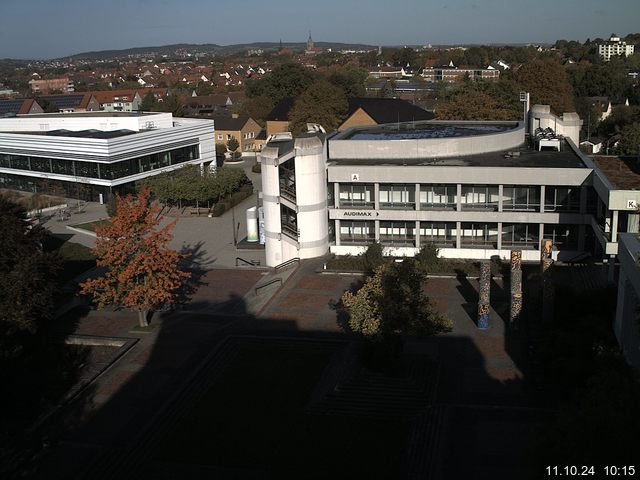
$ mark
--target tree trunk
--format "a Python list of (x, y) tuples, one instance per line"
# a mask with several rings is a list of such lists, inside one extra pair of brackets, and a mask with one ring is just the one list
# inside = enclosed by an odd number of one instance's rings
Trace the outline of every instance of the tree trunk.
[(149, 325), (148, 317), (149, 315), (149, 310), (147, 309), (140, 309), (139, 311), (138, 309), (138, 314), (139, 326), (142, 327), (148, 327)]

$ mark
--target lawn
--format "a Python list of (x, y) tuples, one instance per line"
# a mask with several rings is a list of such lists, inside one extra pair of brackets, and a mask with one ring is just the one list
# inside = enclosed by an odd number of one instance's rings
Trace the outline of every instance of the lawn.
[(178, 464), (213, 465), (220, 467), (252, 469), (268, 472), (272, 478), (293, 478), (318, 479), (351, 477), (356, 478), (397, 478), (408, 432), (408, 422), (404, 419), (395, 419), (313, 415), (305, 413), (305, 406), (333, 351), (302, 344), (289, 346), (261, 344), (247, 345), (241, 344), (239, 352), (232, 362), (203, 396), (165, 437), (156, 456), (157, 461)]
[(48, 251), (57, 251), (61, 256), (63, 260), (62, 268), (58, 275), (58, 281), (61, 285), (69, 281), (88, 270), (95, 267), (96, 264), (95, 257), (89, 248), (83, 245), (67, 241), (51, 235), (49, 235), (43, 247)]
[(95, 233), (97, 227), (107, 224), (110, 221), (107, 219), (102, 219), (104, 220), (99, 220), (82, 224), (74, 225), (72, 225), (76, 228), (87, 230)]

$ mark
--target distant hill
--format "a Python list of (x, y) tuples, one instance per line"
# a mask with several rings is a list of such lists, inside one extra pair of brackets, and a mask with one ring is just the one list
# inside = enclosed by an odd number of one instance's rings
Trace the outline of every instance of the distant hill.
[[(175, 44), (162, 46), (140, 47), (127, 49), (96, 51), (80, 53), (74, 55), (61, 57), (65, 59), (87, 59), (104, 60), (114, 58), (119, 58), (134, 55), (169, 55), (173, 54), (178, 50), (184, 50), (190, 53), (204, 53), (231, 54), (251, 49), (276, 50), (280, 47), (280, 42), (254, 42), (256, 43), (238, 44), (224, 46), (215, 44)], [(327, 42), (314, 42), (315, 46), (326, 49), (329, 48), (337, 50), (347, 49), (358, 50), (364, 50), (378, 48), (370, 45)], [(295, 43), (282, 42), (283, 48), (291, 48), (295, 50), (301, 50), (306, 47), (306, 43), (301, 42)]]

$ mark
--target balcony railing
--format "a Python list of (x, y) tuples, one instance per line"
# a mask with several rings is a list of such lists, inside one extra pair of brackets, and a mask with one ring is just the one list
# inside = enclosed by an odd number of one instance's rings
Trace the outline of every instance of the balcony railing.
[(299, 233), (296, 225), (292, 224), (284, 223), (282, 225), (282, 233), (297, 241), (299, 236)]
[(294, 202), (296, 201), (296, 196), (295, 185), (291, 186), (281, 186), (280, 189), (281, 196), (290, 200)]

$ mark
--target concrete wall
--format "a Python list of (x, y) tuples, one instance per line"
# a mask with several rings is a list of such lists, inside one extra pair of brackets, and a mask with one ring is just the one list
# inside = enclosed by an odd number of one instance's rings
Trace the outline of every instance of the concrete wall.
[(620, 263), (620, 271), (618, 287), (618, 295), (614, 328), (614, 332), (628, 362), (632, 365), (640, 368), (640, 326), (638, 310), (640, 294), (640, 268), (635, 261), (640, 253), (640, 241), (637, 234), (624, 233), (619, 235), (619, 248), (618, 259)]
[(556, 133), (570, 138), (576, 146), (580, 143), (579, 135), (581, 126), (583, 122), (575, 112), (563, 113), (561, 118), (551, 113), (550, 105), (533, 105), (529, 113), (531, 133), (534, 133), (535, 129), (539, 127), (544, 129), (549, 128), (553, 129)]
[(295, 165), (297, 216), (297, 222), (300, 233), (299, 242), (299, 258), (312, 258), (320, 256), (326, 253), (329, 247), (328, 236), (327, 206), (326, 157), (326, 144), (316, 137), (298, 138), (295, 142), (295, 150), (296, 154)]
[(173, 128), (173, 118), (171, 113), (160, 113), (126, 116), (111, 115), (107, 113), (97, 114), (93, 112), (88, 112), (84, 114), (80, 113), (68, 114), (56, 114), (20, 115), (15, 117), (0, 119), (0, 132), (34, 132), (64, 129), (72, 131), (78, 131), (92, 129), (103, 131), (109, 131), (123, 129), (138, 131), (149, 128), (149, 124), (153, 123), (153, 128)]
[[(469, 184), (476, 184), (537, 185), (582, 185), (591, 174), (591, 170), (587, 168), (558, 168), (548, 169), (542, 168), (484, 167), (432, 166), (370, 165), (328, 165), (328, 182), (351, 183), (353, 173), (359, 174), (359, 183), (425, 183), (432, 184), (439, 183), (452, 184), (456, 183)], [(334, 147), (330, 146), (332, 153)]]

